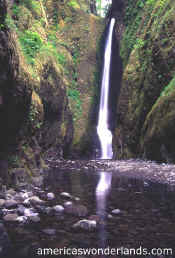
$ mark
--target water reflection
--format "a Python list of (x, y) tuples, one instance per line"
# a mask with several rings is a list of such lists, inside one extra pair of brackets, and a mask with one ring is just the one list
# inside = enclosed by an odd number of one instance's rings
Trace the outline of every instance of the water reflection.
[(107, 197), (110, 191), (112, 178), (112, 173), (108, 172), (100, 172), (100, 178), (96, 188), (96, 196), (97, 210), (97, 214), (100, 218), (101, 224), (100, 222), (99, 235), (99, 247), (105, 248), (106, 246), (107, 235), (105, 228), (105, 219), (107, 203)]

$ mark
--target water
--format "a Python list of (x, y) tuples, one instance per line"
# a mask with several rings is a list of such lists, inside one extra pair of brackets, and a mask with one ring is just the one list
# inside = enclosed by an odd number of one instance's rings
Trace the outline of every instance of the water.
[[(69, 192), (72, 196), (80, 198), (79, 204), (87, 207), (88, 213), (84, 218), (88, 219), (92, 216), (97, 217), (98, 224), (96, 230), (89, 232), (85, 230), (73, 230), (72, 225), (83, 218), (69, 214), (63, 214), (62, 216), (40, 214), (41, 220), (39, 223), (20, 225), (17, 223), (6, 223), (6, 225), (10, 238), (14, 245), (13, 256), (6, 256), (10, 258), (13, 257), (22, 258), (43, 257), (45, 256), (32, 256), (36, 252), (36, 248), (82, 248), (94, 248), (105, 247), (118, 248), (122, 247), (133, 248), (138, 248), (141, 246), (148, 249), (155, 248), (174, 248), (175, 238), (175, 189), (166, 185), (143, 180), (121, 174), (118, 172), (92, 171), (85, 169), (80, 171), (65, 169), (66, 170), (55, 169), (49, 173), (45, 183), (44, 192), (41, 196), (43, 200), (48, 192), (55, 192), (56, 200), (46, 202), (46, 207), (65, 203), (63, 199), (60, 195), (61, 192)], [(47, 228), (56, 229), (56, 234), (52, 236), (43, 233), (42, 230)], [(162, 255), (153, 256), (156, 258), (168, 258), (175, 257), (175, 254), (171, 255)], [(112, 213), (113, 209), (118, 209), (122, 212), (109, 218)], [(27, 249), (31, 255), (27, 256), (18, 254)], [(93, 255), (84, 257), (96, 258), (104, 256), (98, 256)], [(60, 256), (75, 258), (83, 256)], [(152, 256), (138, 256), (149, 258)], [(113, 257), (126, 257), (124, 256), (114, 256)], [(50, 258), (56, 256), (46, 256)]]
[(113, 31), (115, 23), (115, 19), (113, 18), (112, 17), (110, 24), (105, 47), (104, 61), (103, 74), (102, 78), (101, 91), (100, 104), (98, 122), (97, 129), (97, 133), (99, 137), (101, 149), (101, 154), (100, 158), (103, 159), (110, 159), (113, 157), (112, 144), (112, 134), (110, 130), (109, 131), (108, 112), (108, 99), (109, 95), (110, 79), (110, 67), (111, 59), (112, 39)]
[(107, 238), (106, 234), (105, 221), (107, 205), (107, 198), (110, 192), (112, 176), (112, 173), (108, 173), (101, 171), (100, 174), (100, 178), (96, 188), (96, 197), (97, 209), (97, 213), (103, 221), (104, 222), (100, 225), (99, 232), (100, 247), (105, 248), (106, 246), (106, 242)]

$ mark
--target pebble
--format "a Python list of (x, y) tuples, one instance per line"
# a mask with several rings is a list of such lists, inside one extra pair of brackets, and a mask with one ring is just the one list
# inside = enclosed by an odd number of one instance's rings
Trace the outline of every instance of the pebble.
[(19, 217), (18, 216), (17, 214), (8, 214), (4, 216), (3, 219), (3, 220), (8, 222), (12, 222), (17, 221), (15, 220)]
[(75, 229), (79, 228), (89, 231), (91, 231), (95, 229), (97, 225), (97, 222), (95, 220), (91, 220), (83, 219), (85, 220), (81, 220), (74, 224), (73, 227)]
[(79, 203), (80, 199), (79, 197), (75, 197), (74, 199), (77, 203), (78, 201)]
[(34, 209), (30, 208), (29, 210), (28, 208), (24, 210), (24, 216), (29, 217), (38, 216), (38, 212), (37, 214)]
[(5, 203), (5, 207), (8, 208), (16, 208), (18, 203), (18, 202), (12, 199), (10, 200), (6, 200)]
[(3, 207), (5, 203), (5, 200), (4, 199), (0, 199), (0, 207)]
[(47, 198), (48, 200), (52, 200), (55, 199), (55, 194), (53, 193), (47, 193)]
[(33, 215), (29, 217), (30, 221), (35, 222), (35, 223), (40, 222), (40, 217), (36, 214), (35, 216)]
[(63, 193), (60, 193), (60, 196), (64, 198), (67, 198), (72, 199), (72, 197), (69, 193), (65, 192), (61, 192)]
[(65, 202), (63, 204), (64, 207), (69, 207), (73, 205), (73, 202), (69, 201)]
[(114, 209), (113, 211), (112, 209), (112, 214), (113, 214), (117, 215), (121, 213), (121, 210), (119, 209)]
[(107, 217), (108, 219), (112, 219), (114, 217), (110, 214), (108, 214)]
[(30, 207), (30, 199), (29, 198), (23, 201), (23, 203), (24, 205), (28, 207), (29, 205)]
[(13, 196), (17, 193), (16, 192), (14, 189), (10, 189), (6, 191), (6, 194)]
[(17, 211), (19, 215), (24, 215), (24, 212), (26, 208), (22, 205), (19, 205)]
[(57, 205), (53, 207), (53, 209), (56, 213), (60, 213), (64, 212), (64, 207), (61, 205)]
[(25, 216), (21, 216), (17, 217), (16, 221), (18, 221), (18, 222), (23, 224), (27, 222), (28, 220), (29, 219)]
[(15, 209), (9, 209), (11, 210), (4, 208), (1, 210), (3, 215), (4, 216), (8, 214), (12, 214), (16, 213), (17, 210)]
[(38, 205), (37, 204), (41, 205), (45, 203), (45, 202), (38, 197), (39, 196), (33, 196), (29, 198), (30, 203), (34, 205)]

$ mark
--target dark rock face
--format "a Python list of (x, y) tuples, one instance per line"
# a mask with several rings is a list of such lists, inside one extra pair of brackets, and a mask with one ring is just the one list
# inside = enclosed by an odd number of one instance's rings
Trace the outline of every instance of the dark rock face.
[[(6, 13), (10, 14), (11, 3), (6, 9), (6, 1), (0, 1), (0, 20), (1, 24), (0, 33), (0, 68), (1, 72), (0, 77), (0, 119), (1, 123), (0, 130), (0, 175), (4, 182), (9, 182), (8, 175), (8, 165), (14, 165), (18, 167), (22, 167), (27, 166), (30, 171), (32, 168), (41, 166), (41, 160), (40, 156), (42, 148), (45, 151), (52, 147), (52, 151), (61, 156), (68, 151), (72, 139), (73, 133), (72, 116), (68, 104), (68, 99), (63, 81), (60, 79), (60, 75), (51, 60), (43, 61), (41, 71), (38, 70), (39, 83), (33, 78), (27, 65), (21, 49), (19, 46), (19, 35), (8, 26), (6, 24), (5, 19)], [(50, 76), (51, 83), (48, 82), (48, 72)]]
[(1, 123), (0, 130), (0, 174), (3, 179), (7, 179), (7, 175), (8, 163), (6, 159), (8, 153), (14, 153), (17, 149), (17, 143), (20, 137), (20, 132), (26, 120), (27, 114), (29, 108), (31, 95), (31, 89), (30, 85), (27, 85), (27, 78), (23, 82), (19, 77), (19, 57), (16, 50), (16, 46), (13, 33), (9, 31), (4, 22), (4, 19), (7, 11), (5, 1), (1, 1), (0, 12), (1, 27), (0, 32), (0, 68), (1, 72), (0, 77), (0, 119)]
[[(126, 1), (126, 8), (124, 13), (125, 29), (120, 45), (122, 58), (124, 63), (124, 68), (122, 88), (120, 94), (117, 111), (117, 129), (115, 130), (114, 147), (117, 158), (127, 158), (142, 157), (159, 161), (170, 162), (175, 162), (174, 155), (175, 151), (174, 144), (174, 104), (174, 91), (173, 87), (174, 83), (174, 46), (170, 38), (174, 36), (175, 30), (173, 16), (175, 5), (170, 1), (166, 2), (166, 6), (163, 4), (162, 8), (157, 9), (155, 3), (150, 6), (145, 3), (143, 8), (139, 1)], [(118, 1), (114, 1), (113, 5), (115, 9)]]

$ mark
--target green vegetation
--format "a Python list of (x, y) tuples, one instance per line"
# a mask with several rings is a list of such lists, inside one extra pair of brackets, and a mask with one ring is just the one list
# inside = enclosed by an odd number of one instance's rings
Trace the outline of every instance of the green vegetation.
[[(77, 89), (73, 88), (69, 88), (68, 91), (68, 97), (73, 104), (72, 103), (74, 111), (73, 116), (73, 120), (75, 121), (79, 119), (82, 114), (82, 102), (80, 98), (80, 93)], [(73, 82), (73, 86), (74, 88), (74, 84)]]
[(75, 0), (70, 0), (68, 3), (68, 5), (74, 8), (79, 8), (80, 7), (77, 1)]
[[(126, 0), (126, 5), (124, 21), (126, 30), (124, 32), (121, 44), (121, 55), (124, 63), (123, 86), (121, 90), (120, 100), (118, 106), (121, 111), (121, 118), (122, 124), (118, 125), (119, 129), (116, 130), (116, 135), (119, 135), (122, 130), (123, 134), (128, 136), (123, 145), (125, 154), (121, 158), (128, 158), (142, 156), (144, 154), (146, 158), (153, 159), (160, 161), (165, 160), (160, 150), (163, 144), (170, 152), (170, 148), (174, 153), (174, 141), (175, 137), (174, 130), (174, 110), (175, 82), (174, 49), (175, 27), (174, 19), (175, 3), (173, 0), (139, 0), (135, 1), (131, 0)], [(120, 152), (120, 146), (116, 153)], [(175, 160), (172, 156), (171, 160)]]
[(31, 30), (27, 30), (23, 32), (19, 32), (19, 40), (21, 44), (22, 48), (23, 51), (29, 64), (34, 64), (34, 59), (36, 55), (40, 50), (40, 49), (43, 45), (43, 42), (40, 36), (37, 32), (29, 31)]

